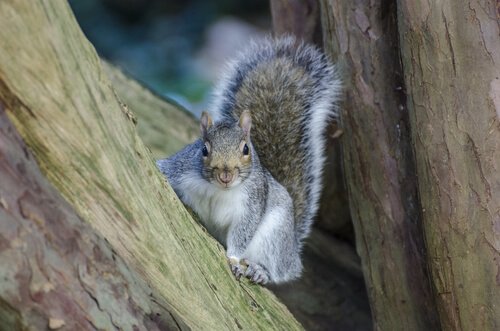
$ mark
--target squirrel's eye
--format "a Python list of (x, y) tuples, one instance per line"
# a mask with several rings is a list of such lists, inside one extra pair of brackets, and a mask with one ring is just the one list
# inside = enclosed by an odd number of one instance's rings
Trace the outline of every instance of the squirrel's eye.
[(246, 143), (243, 148), (243, 153), (244, 155), (248, 155), (249, 153), (249, 149)]
[(202, 150), (202, 154), (205, 158), (206, 157), (208, 156), (208, 150), (206, 146), (203, 146)]

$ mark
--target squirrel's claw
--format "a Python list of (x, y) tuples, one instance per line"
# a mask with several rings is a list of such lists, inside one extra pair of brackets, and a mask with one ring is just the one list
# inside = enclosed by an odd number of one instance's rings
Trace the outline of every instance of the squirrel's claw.
[(268, 283), (270, 279), (270, 275), (266, 268), (259, 264), (251, 262), (246, 259), (239, 259), (232, 256), (228, 258), (228, 263), (230, 266), (232, 272), (238, 281), (243, 276), (247, 277), (251, 281), (257, 284), (264, 285)]
[(253, 283), (264, 285), (268, 283), (270, 279), (269, 274), (269, 272), (262, 266), (258, 264), (254, 263), (251, 262), (245, 259), (243, 259), (240, 263), (247, 266), (245, 273), (245, 277), (249, 278)]
[(245, 271), (244, 271), (242, 266), (240, 265), (235, 265), (237, 266), (232, 266), (232, 271), (238, 281), (245, 273)]
[(240, 260), (234, 257), (229, 257), (228, 260), (228, 262), (230, 266), (232, 272), (235, 276), (238, 281), (245, 273), (247, 268), (247, 266), (243, 264), (240, 264)]

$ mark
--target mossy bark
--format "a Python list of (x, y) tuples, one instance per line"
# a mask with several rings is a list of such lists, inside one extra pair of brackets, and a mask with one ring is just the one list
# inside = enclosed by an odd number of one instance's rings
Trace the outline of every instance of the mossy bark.
[(137, 134), (133, 116), (118, 99), (95, 51), (82, 34), (66, 1), (0, 1), (0, 37), (2, 48), (0, 55), (0, 98), (9, 117), (34, 155), (44, 175), (72, 206), (80, 217), (90, 224), (100, 236), (104, 237), (130, 268), (137, 271), (149, 285), (153, 293), (170, 305), (172, 311), (182, 324), (194, 329), (301, 329), (299, 325), (286, 309), (264, 288), (235, 280), (226, 264), (224, 251), (190, 216), (156, 169), (153, 158)]
[(106, 62), (102, 62), (102, 66), (110, 79), (113, 87), (119, 98), (128, 108), (133, 110), (134, 119), (137, 123), (137, 131), (144, 143), (151, 151), (155, 159), (159, 159), (173, 154), (183, 148), (186, 144), (191, 143), (199, 137), (199, 124), (197, 119), (187, 110), (172, 100), (169, 100), (154, 94), (148, 89), (126, 75), (121, 70)]
[(429, 262), (441, 324), (445, 330), (500, 330), (500, 322), (500, 37), (498, 1), (459, 0), (427, 1), (399, 0), (398, 20), (400, 30), (401, 50), (412, 130), (412, 139), (415, 149), (424, 230)]
[(66, 330), (114, 329), (129, 330), (171, 330), (188, 329), (179, 318), (174, 317), (175, 311), (154, 292), (134, 271), (129, 268), (108, 243), (77, 215), (73, 209), (49, 183), (41, 173), (32, 155), (17, 133), (0, 104), (0, 301), (0, 330), (42, 330), (62, 327)]

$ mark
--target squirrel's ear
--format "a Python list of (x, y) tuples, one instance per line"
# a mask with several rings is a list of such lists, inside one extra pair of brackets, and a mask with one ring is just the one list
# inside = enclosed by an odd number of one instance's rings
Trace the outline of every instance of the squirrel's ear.
[(239, 125), (243, 130), (247, 136), (247, 140), (250, 135), (250, 132), (252, 121), (250, 113), (250, 111), (246, 110), (242, 112), (242, 113), (239, 120)]
[(201, 134), (203, 138), (207, 133), (208, 129), (212, 126), (212, 120), (208, 112), (204, 111), (203, 110), (201, 117), (200, 124)]

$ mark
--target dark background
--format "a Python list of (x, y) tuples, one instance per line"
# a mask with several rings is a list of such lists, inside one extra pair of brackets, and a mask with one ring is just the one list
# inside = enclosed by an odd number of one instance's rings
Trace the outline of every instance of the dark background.
[(249, 38), (270, 32), (271, 23), (268, 0), (222, 0), (210, 1), (202, 0), (180, 1), (152, 0), (70, 0), (70, 4), (83, 31), (102, 57), (119, 66), (131, 75), (161, 95), (171, 97), (195, 113), (199, 113), (207, 104), (211, 87), (226, 58), (239, 48), (238, 44), (248, 42)]

